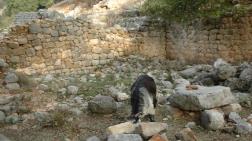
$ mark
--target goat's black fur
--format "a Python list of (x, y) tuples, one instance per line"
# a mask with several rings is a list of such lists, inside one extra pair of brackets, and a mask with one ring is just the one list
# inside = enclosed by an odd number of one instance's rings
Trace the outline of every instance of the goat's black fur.
[[(134, 83), (131, 88), (131, 105), (132, 109), (131, 114), (131, 118), (134, 118), (135, 122), (138, 122), (140, 116), (148, 116), (151, 122), (152, 121), (153, 123), (154, 119), (154, 114), (152, 113), (143, 113), (144, 107), (148, 106), (150, 105), (146, 105), (146, 102), (148, 101), (143, 101), (149, 98), (150, 98), (152, 103), (149, 104), (153, 104), (153, 105), (155, 109), (157, 105), (156, 90), (156, 86), (155, 82), (153, 78), (147, 75), (142, 75), (138, 77), (138, 78)], [(145, 92), (140, 90), (144, 88), (147, 91)], [(155, 110), (154, 108), (153, 110)], [(144, 115), (145, 114), (147, 115)]]

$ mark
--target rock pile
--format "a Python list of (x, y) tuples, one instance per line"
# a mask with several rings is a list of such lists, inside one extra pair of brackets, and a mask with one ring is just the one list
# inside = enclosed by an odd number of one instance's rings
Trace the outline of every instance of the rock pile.
[(28, 111), (30, 110), (26, 107), (22, 105), (22, 102), (24, 98), (24, 95), (16, 95), (12, 96), (8, 95), (0, 95), (0, 122), (2, 123), (15, 124), (22, 121), (21, 115), (17, 114), (20, 113), (24, 113)]
[(112, 126), (111, 126), (107, 128), (107, 133), (108, 137), (107, 141), (142, 141), (145, 139), (150, 139), (150, 141), (155, 141), (158, 139), (162, 139), (162, 141), (168, 141), (166, 135), (161, 133), (167, 129), (167, 127), (168, 127), (166, 123), (152, 122), (143, 122), (138, 124), (134, 124), (131, 122), (127, 122)]
[[(175, 91), (169, 98), (170, 105), (168, 109), (175, 109), (171, 106), (174, 106), (187, 111), (201, 111), (200, 120), (200, 124), (205, 128), (211, 130), (224, 130), (230, 132), (234, 132), (238, 134), (251, 134), (251, 122), (250, 118), (241, 118), (237, 112), (240, 112), (242, 109), (241, 103), (243, 106), (245, 101), (250, 106), (251, 97), (249, 93), (252, 86), (251, 75), (252, 69), (252, 64), (245, 63), (239, 66), (234, 66), (220, 59), (218, 59), (213, 66), (207, 65), (197, 65), (193, 66), (181, 71), (175, 75), (174, 79)], [(237, 93), (237, 91), (249, 92), (247, 93)], [(179, 77), (180, 74), (183, 78)], [(173, 112), (174, 114), (179, 112)]]
[(252, 64), (246, 63), (244, 63), (239, 66), (233, 66), (230, 64), (226, 62), (221, 59), (218, 59), (214, 64), (213, 66), (207, 65), (196, 65), (182, 71), (180, 71), (181, 76), (185, 78), (190, 80), (193, 84), (199, 84), (207, 86), (219, 85), (226, 86), (231, 88), (231, 90), (235, 90), (245, 92), (251, 92), (252, 88)]

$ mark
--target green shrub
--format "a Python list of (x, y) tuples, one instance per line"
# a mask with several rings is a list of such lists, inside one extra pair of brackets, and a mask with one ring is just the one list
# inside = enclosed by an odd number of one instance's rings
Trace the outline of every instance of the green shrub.
[(146, 14), (154, 16), (159, 16), (163, 17), (168, 20), (180, 22), (186, 22), (191, 21), (197, 19), (218, 19), (222, 17), (227, 15), (234, 16), (240, 16), (246, 13), (249, 9), (249, 5), (236, 3), (233, 3), (232, 0), (147, 0), (144, 4), (142, 8), (142, 11)]
[(7, 7), (6, 11), (5, 11), (8, 16), (10, 16), (18, 13), (19, 12), (25, 12), (36, 11), (37, 8), (40, 3), (42, 5), (48, 7), (53, 4), (53, 0), (7, 0), (6, 3)]

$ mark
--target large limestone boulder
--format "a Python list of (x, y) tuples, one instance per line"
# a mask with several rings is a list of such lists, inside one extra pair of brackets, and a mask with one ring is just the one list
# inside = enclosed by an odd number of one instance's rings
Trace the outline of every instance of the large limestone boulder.
[(236, 68), (228, 63), (221, 59), (219, 59), (214, 63), (214, 67), (217, 77), (221, 80), (225, 80), (234, 76), (235, 76), (237, 70), (236, 69)]
[(169, 98), (170, 103), (175, 106), (179, 108), (184, 110), (197, 111), (215, 108), (218, 107), (230, 104), (235, 102), (235, 98), (228, 87), (219, 86), (207, 87), (196, 85), (192, 86), (195, 88), (189, 90), (187, 86), (180, 85), (179, 87), (175, 88), (175, 94), (171, 95)]
[(224, 113), (221, 112), (217, 110), (213, 109), (211, 110), (205, 110), (205, 111), (201, 113), (201, 124), (204, 128), (213, 130), (217, 130), (223, 128), (225, 124)]
[(88, 108), (89, 108), (91, 112), (101, 114), (110, 114), (116, 112), (117, 109), (117, 105), (115, 101), (112, 97), (108, 96), (96, 96), (93, 100), (88, 103)]
[(115, 134), (127, 134), (134, 133), (136, 131), (137, 125), (138, 124), (133, 124), (133, 123), (129, 121), (129, 122), (122, 123), (117, 125), (111, 126), (107, 128), (107, 133), (108, 135)]
[(144, 138), (148, 138), (161, 132), (166, 130), (168, 126), (166, 123), (154, 122), (144, 122), (140, 123), (140, 124), (138, 128), (138, 129), (137, 133), (138, 131)]

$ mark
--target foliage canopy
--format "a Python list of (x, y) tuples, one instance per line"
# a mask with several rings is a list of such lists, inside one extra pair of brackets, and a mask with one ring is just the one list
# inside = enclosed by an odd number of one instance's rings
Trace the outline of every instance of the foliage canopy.
[(53, 4), (54, 0), (6, 0), (7, 7), (6, 12), (7, 15), (10, 16), (15, 14), (19, 12), (25, 12), (36, 11), (37, 8), (39, 4), (44, 6), (48, 7)]
[(191, 21), (195, 19), (218, 19), (226, 15), (239, 16), (245, 14), (249, 9), (249, 5), (247, 4), (242, 4), (233, 0), (146, 0), (142, 8), (143, 12), (149, 15), (156, 16), (160, 16), (165, 18), (166, 19), (179, 22), (184, 22)]

